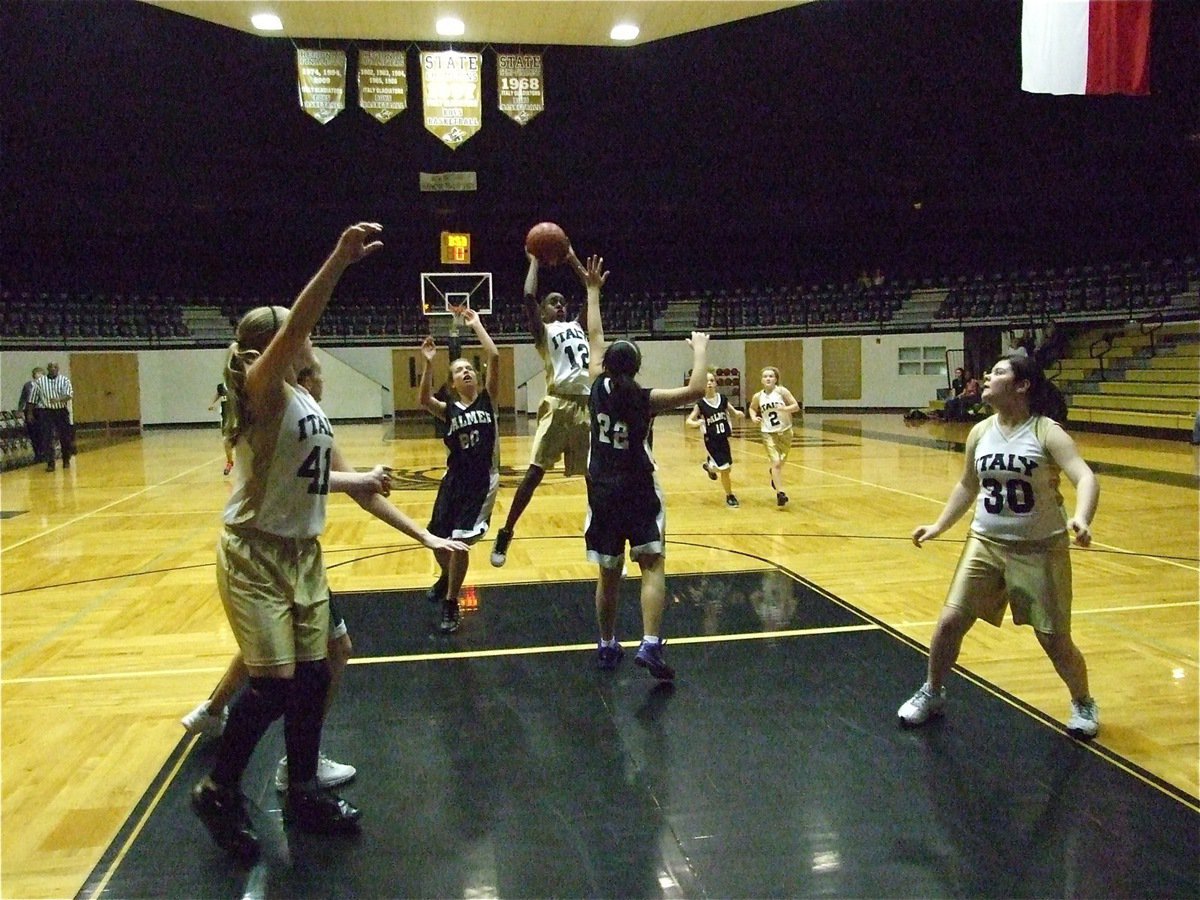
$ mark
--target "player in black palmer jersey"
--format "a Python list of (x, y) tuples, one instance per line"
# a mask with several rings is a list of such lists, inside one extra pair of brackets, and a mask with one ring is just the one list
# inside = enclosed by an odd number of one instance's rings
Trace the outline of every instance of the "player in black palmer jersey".
[[(468, 309), (461, 311), (462, 318), (474, 331), (487, 356), (484, 387), (480, 388), (479, 375), (467, 359), (457, 359), (451, 363), (451, 386), (456, 397), (447, 403), (432, 395), (432, 362), (437, 349), (432, 336), (426, 337), (421, 348), (425, 361), (419, 393), (420, 402), (433, 415), (446, 422), (445, 442), (448, 449), (447, 472), (440, 485), (429, 526), (432, 534), (473, 544), (486, 533), (499, 485), (499, 448), (493, 399), (499, 379), (499, 352), (476, 311)], [(442, 602), (442, 616), (439, 628), (444, 634), (456, 631), (460, 624), (459, 594), (469, 563), (468, 551), (434, 551), (442, 572), (432, 591)]]
[(746, 414), (728, 402), (728, 397), (718, 393), (715, 372), (707, 372), (705, 395), (699, 400), (686, 421), (688, 425), (701, 428), (707, 455), (702, 467), (711, 480), (715, 480), (719, 477), (726, 496), (726, 505), (732, 508), (738, 507), (739, 503), (731, 488), (731, 477), (732, 457), (729, 441), (732, 432), (730, 413), (742, 419)]
[(600, 565), (595, 599), (600, 638), (596, 665), (603, 670), (616, 669), (624, 652), (615, 635), (618, 598), (625, 546), (641, 570), (641, 601), (644, 636), (634, 661), (657, 679), (674, 679), (674, 670), (664, 662), (661, 628), (665, 604), (665, 509), (649, 440), (650, 420), (655, 415), (702, 397), (708, 334), (694, 331), (688, 342), (693, 348), (693, 371), (688, 386), (669, 389), (645, 389), (634, 381), (642, 358), (636, 345), (621, 339), (606, 348), (600, 311), (600, 289), (608, 273), (602, 271), (602, 259), (590, 257), (584, 278), (588, 296), (589, 374), (593, 379), (590, 395), (591, 440), (587, 480), (588, 508), (585, 532), (588, 559)]

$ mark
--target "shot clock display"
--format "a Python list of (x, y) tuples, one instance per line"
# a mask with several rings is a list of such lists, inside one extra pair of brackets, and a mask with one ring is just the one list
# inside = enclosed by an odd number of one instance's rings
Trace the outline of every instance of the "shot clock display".
[(471, 264), (471, 237), (469, 233), (462, 233), (442, 231), (440, 242), (441, 264), (466, 265)]

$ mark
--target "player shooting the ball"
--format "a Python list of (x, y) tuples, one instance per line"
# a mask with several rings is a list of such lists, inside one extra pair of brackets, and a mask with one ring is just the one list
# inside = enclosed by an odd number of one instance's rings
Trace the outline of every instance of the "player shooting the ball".
[(526, 253), (529, 263), (523, 291), (529, 328), (545, 367), (547, 392), (539, 407), (537, 429), (534, 437), (530, 465), (514, 497), (504, 526), (499, 530), (490, 560), (496, 568), (504, 565), (516, 525), (548, 469), (563, 457), (566, 477), (586, 474), (590, 433), (588, 405), (589, 387), (589, 353), (585, 306), (576, 319), (566, 321), (565, 299), (561, 293), (551, 292), (538, 300), (539, 265), (566, 260), (587, 287), (587, 273), (563, 232), (556, 227), (548, 240), (544, 223), (531, 231)]

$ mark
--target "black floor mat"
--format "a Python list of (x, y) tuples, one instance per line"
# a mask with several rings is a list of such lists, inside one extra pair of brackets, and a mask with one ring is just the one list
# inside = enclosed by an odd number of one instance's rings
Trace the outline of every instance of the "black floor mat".
[(358, 768), (358, 778), (342, 792), (364, 810), (361, 836), (324, 839), (281, 828), (272, 775), (283, 746), (278, 722), (264, 738), (243, 781), (264, 843), (264, 861), (249, 871), (217, 851), (187, 806), (187, 789), (208, 770), (215, 745), (187, 740), (80, 894), (128, 897), (893, 897), (1200, 896), (1200, 818), (1187, 801), (1106, 752), (1079, 744), (1002, 694), (958, 675), (950, 679), (948, 716), (916, 731), (897, 728), (896, 708), (921, 681), (925, 657), (903, 640), (781, 571), (669, 578), (668, 657), (679, 673), (676, 685), (658, 684), (631, 663), (640, 633), (636, 578), (625, 582), (618, 633), (628, 645), (626, 659), (614, 674), (594, 670), (592, 582), (480, 588), (468, 595), (468, 614), (457, 636), (436, 635), (436, 609), (420, 591), (338, 595), (357, 653), (326, 727), (323, 750)]

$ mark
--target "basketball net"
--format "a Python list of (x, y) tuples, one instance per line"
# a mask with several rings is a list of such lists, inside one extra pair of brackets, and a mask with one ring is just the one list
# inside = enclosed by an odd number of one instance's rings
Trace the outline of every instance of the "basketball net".
[(460, 312), (452, 311), (451, 319), (448, 332), (450, 337), (455, 338), (459, 336), (459, 330), (465, 323), (464, 319)]

